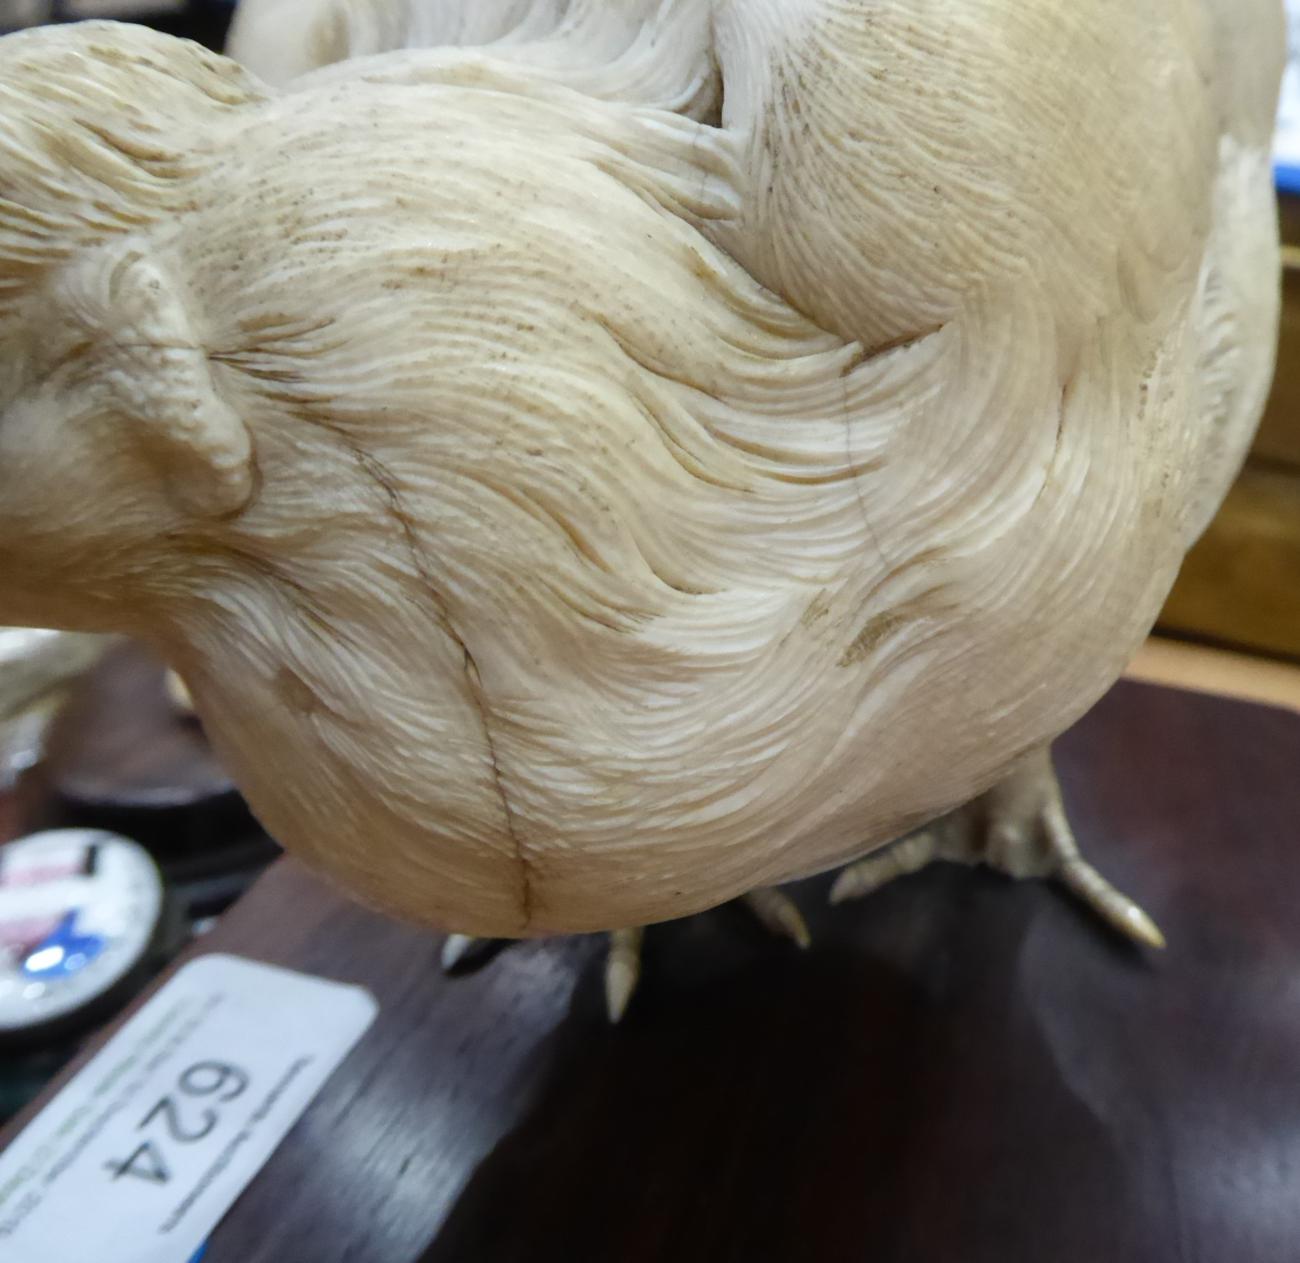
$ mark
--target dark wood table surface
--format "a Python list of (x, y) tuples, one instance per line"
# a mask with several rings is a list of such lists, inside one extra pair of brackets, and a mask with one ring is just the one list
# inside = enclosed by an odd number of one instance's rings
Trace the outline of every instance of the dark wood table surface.
[(381, 1018), (215, 1234), (208, 1263), (1082, 1263), (1297, 1263), (1300, 1241), (1300, 716), (1248, 704), (1124, 683), (1059, 745), (1070, 812), (1089, 855), (1157, 917), (1171, 943), (1159, 957), (1128, 948), (1055, 888), (944, 866), (912, 877), (858, 904), (827, 908), (825, 879), (795, 889), (816, 937), (808, 954), (767, 939), (732, 908), (657, 929), (648, 935), (643, 986), (623, 1027), (610, 1029), (602, 1012), (599, 940), (555, 940), (510, 947), (473, 975), (447, 980), (438, 969), (439, 939), (357, 909), (288, 860), (277, 865), (198, 949), (228, 951), (369, 987), (382, 1003)]

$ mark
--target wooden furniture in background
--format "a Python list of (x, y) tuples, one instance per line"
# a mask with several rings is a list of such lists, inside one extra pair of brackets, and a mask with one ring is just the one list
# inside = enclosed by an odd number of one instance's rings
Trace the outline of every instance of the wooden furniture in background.
[(1280, 205), (1284, 248), (1283, 309), (1277, 371), (1270, 402), (1247, 464), (1210, 529), (1190, 554), (1159, 622), (1163, 631), (1207, 639), (1264, 653), (1300, 659), (1300, 198), (1283, 195)]
[(1179, 641), (1153, 637), (1146, 642), (1125, 673), (1129, 679), (1284, 707), (1300, 712), (1300, 665)]

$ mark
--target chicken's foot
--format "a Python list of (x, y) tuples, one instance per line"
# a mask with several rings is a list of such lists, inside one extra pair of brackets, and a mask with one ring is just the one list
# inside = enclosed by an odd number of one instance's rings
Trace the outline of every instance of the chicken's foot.
[[(618, 1023), (625, 1014), (640, 979), (644, 929), (638, 927), (610, 932), (605, 966), (604, 985), (607, 1012), (612, 1023)], [(746, 895), (739, 901), (772, 933), (789, 939), (802, 949), (810, 945), (810, 935), (802, 915), (790, 897), (775, 889), (758, 889)], [(442, 966), (448, 973), (480, 963), (500, 945), (501, 941), (453, 934), (445, 941), (442, 953)]]
[(986, 865), (1014, 878), (1053, 878), (1062, 882), (1121, 934), (1151, 947), (1164, 947), (1165, 939), (1152, 919), (1138, 904), (1114, 887), (1080, 853), (1064, 807), (1048, 748), (1024, 759), (1002, 782), (965, 806), (885, 849), (842, 870), (833, 887), (830, 899), (837, 903), (866, 895), (894, 879), (939, 860)]

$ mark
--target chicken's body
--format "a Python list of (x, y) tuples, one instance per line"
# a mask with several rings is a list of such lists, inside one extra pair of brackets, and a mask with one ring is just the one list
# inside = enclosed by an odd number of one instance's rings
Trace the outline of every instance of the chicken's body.
[[(136, 230), (188, 299), (215, 396), (250, 432), (250, 495), (201, 518), (180, 509), (124, 545), (89, 534), (41, 555), (95, 561), (95, 579), (23, 584), (31, 531), (7, 530), (0, 558), (19, 617), (148, 634), (182, 667), (217, 743), (271, 832), (355, 892), (392, 912), (463, 932), (515, 935), (650, 923), (859, 856), (983, 792), (1071, 723), (1112, 683), (1153, 620), (1184, 553), (1238, 462), (1268, 379), (1277, 285), (1266, 159), (1269, 94), (1235, 72), (1203, 3), (951, 4), (928, 26), (915, 3), (641, 4), (687, 25), (663, 36), (676, 85), (635, 103), (580, 89), (606, 76), (480, 52), (406, 53), (327, 70), (274, 97), (246, 85), (239, 105), (194, 116), (199, 159), (184, 212)], [(37, 68), (68, 34), (17, 37), (0, 56)], [(713, 64), (725, 89), (720, 128), (708, 116)], [(31, 380), (58, 391), (72, 355)], [(33, 440), (7, 422), (0, 459)], [(4, 513), (6, 528), (40, 516), (26, 505)], [(144, 39), (101, 30), (90, 43)]]
[[(482, 56), (524, 68), (530, 77), (558, 83), (589, 96), (661, 108), (699, 119), (717, 120), (722, 85), (712, 44), (713, 5), (705, 0), (246, 0), (237, 8), (226, 52), (273, 85), (284, 86), (310, 71), (402, 50), (417, 50), (421, 56), (410, 66), (428, 68), (431, 50), (438, 50), (447, 65)], [(401, 78), (404, 68), (393, 61), (369, 63), (365, 73)]]

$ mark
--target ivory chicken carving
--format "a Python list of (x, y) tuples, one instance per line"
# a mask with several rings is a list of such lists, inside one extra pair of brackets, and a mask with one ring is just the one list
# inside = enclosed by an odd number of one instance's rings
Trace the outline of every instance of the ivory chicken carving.
[[(1127, 933), (1157, 943), (1156, 926), (1077, 854), (1050, 769), (1049, 744), (1112, 684), (1152, 623), (1185, 552), (1218, 504), (1248, 444), (1271, 374), (1278, 296), (1269, 146), (1283, 39), (1276, 3), (974, 0), (654, 0), (350, 4), (245, 6), (232, 48), (263, 73), (139, 28), (99, 24), (39, 30), (0, 40), (0, 618), (49, 626), (127, 632), (151, 641), (180, 669), (220, 751), (268, 828), (291, 849), (373, 906), (465, 935), (518, 936), (642, 926), (742, 896), (800, 933), (772, 884), (848, 863), (837, 892), (855, 894), (937, 855), (1063, 878)], [(611, 1007), (626, 1003), (640, 931), (622, 930), (610, 961)]]

